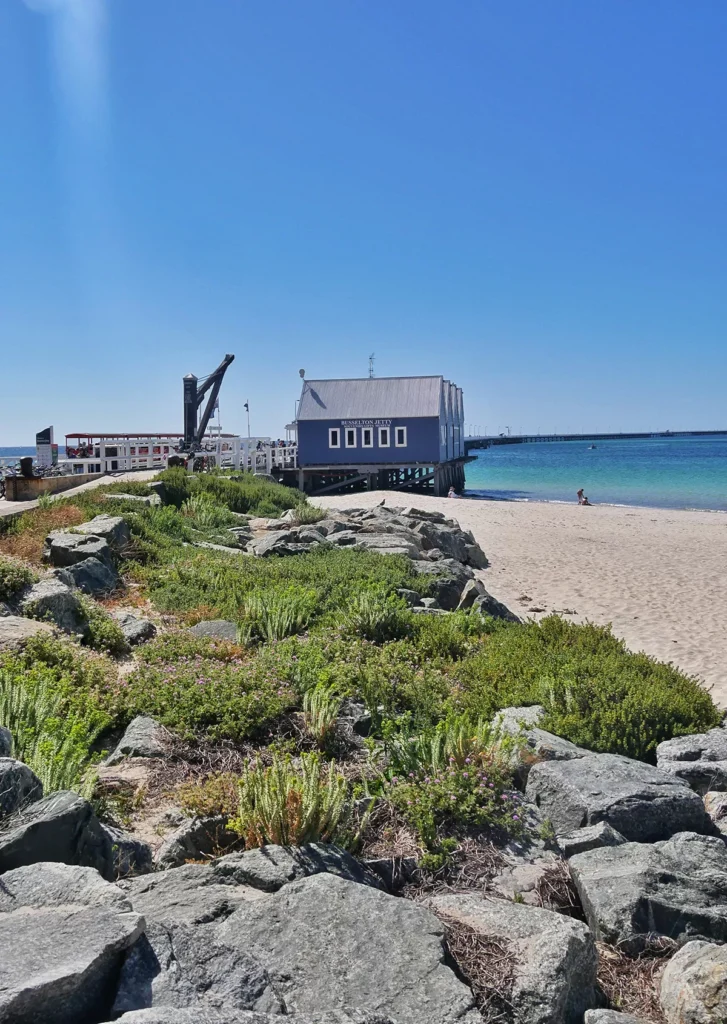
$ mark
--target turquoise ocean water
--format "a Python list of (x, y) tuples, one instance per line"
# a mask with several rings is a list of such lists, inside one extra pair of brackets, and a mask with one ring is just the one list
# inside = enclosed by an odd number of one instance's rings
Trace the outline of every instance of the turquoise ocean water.
[(682, 437), (603, 441), (595, 441), (596, 450), (589, 450), (589, 441), (551, 442), (496, 446), (472, 453), (477, 459), (465, 466), (467, 496), (505, 500), (576, 501), (576, 491), (582, 486), (591, 502), (669, 508), (689, 508), (727, 511), (727, 438), (727, 434), (705, 437)]

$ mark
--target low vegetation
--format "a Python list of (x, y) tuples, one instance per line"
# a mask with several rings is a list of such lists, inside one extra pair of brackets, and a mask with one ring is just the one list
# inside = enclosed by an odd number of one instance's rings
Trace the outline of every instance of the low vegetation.
[[(470, 611), (437, 616), (413, 614), (396, 592), (404, 588), (426, 595), (431, 583), (405, 557), (324, 546), (296, 557), (255, 559), (192, 545), (199, 541), (234, 544), (230, 529), (246, 523), (244, 516), (277, 516), (290, 509), (294, 523), (314, 523), (326, 514), (306, 504), (297, 492), (244, 474), (191, 475), (176, 468), (163, 473), (167, 504), (151, 507), (113, 495), (119, 484), (52, 502), (15, 520), (0, 538), (0, 600), (9, 600), (35, 578), (47, 532), (74, 526), (102, 512), (125, 515), (133, 537), (121, 568), (129, 594), (163, 618), (159, 636), (136, 650), (133, 664), (120, 673), (115, 658), (129, 652), (119, 626), (96, 601), (83, 599), (91, 652), (70, 639), (44, 635), (33, 638), (22, 652), (0, 654), (0, 721), (13, 730), (16, 756), (26, 759), (50, 789), (81, 784), (110, 737), (138, 714), (150, 715), (196, 748), (229, 754), (237, 771), (212, 771), (177, 790), (186, 814), (226, 814), (245, 845), (331, 840), (354, 848), (366, 825), (365, 809), (375, 797), (409, 832), (432, 871), (441, 868), (465, 834), (486, 830), (499, 835), (519, 835), (526, 827), (512, 781), (520, 740), (498, 734), (492, 716), (502, 707), (539, 704), (546, 708), (545, 728), (591, 750), (616, 752), (650, 761), (660, 740), (713, 727), (721, 717), (707, 692), (674, 667), (631, 652), (607, 628), (569, 623), (555, 616), (525, 624), (497, 622)], [(195, 637), (186, 629), (192, 622), (214, 618), (230, 619), (238, 629), (237, 642)], [(340, 723), (350, 704), (364, 707), (370, 719), (366, 744)], [(148, 486), (123, 484), (127, 493), (148, 493)]]

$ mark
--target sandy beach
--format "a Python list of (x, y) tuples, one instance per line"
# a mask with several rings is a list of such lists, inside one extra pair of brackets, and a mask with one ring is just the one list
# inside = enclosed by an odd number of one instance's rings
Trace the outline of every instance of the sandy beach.
[(630, 648), (673, 663), (702, 682), (721, 706), (727, 707), (727, 513), (603, 506), (583, 507), (565, 504), (505, 502), (439, 498), (382, 491), (317, 499), (317, 504), (333, 508), (362, 507), (379, 503), (384, 497), (389, 505), (413, 505), (442, 512), (471, 529), (490, 561), (490, 567), (478, 573), (491, 593), (519, 615), (538, 619), (556, 611), (577, 622), (609, 623)]

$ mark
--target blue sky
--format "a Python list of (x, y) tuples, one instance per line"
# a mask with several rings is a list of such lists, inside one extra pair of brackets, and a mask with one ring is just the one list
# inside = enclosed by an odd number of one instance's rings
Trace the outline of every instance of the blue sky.
[(36, 429), (53, 422), (57, 436), (71, 430), (181, 430), (181, 376), (209, 372), (227, 351), (237, 354), (220, 396), (223, 428), (245, 431), (243, 404), (249, 397), (253, 432), (278, 434), (293, 413), (301, 366), (312, 376), (365, 376), (371, 351), (379, 375), (442, 373), (464, 386), (466, 421), (490, 429), (544, 431), (726, 427), (727, 299), (727, 73), (723, 53), (727, 22), (725, 0), (617, 0), (455, 0), (233, 0), (1, 0), (0, 25), (0, 444), (31, 443)]

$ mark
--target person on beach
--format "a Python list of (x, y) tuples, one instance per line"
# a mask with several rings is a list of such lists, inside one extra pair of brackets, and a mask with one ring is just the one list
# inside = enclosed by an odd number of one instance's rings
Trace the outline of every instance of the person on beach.
[(580, 505), (586, 505), (590, 506), (591, 504), (587, 496), (584, 495), (584, 489), (582, 488), (577, 491), (578, 503)]
[(455, 491), (453, 486), (451, 486), (448, 493), (448, 498), (458, 498), (458, 496)]

